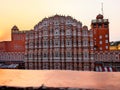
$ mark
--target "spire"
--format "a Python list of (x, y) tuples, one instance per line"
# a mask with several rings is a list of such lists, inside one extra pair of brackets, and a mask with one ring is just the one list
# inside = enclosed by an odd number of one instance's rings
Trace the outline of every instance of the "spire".
[(102, 15), (104, 15), (103, 6), (103, 1), (101, 4), (101, 11)]

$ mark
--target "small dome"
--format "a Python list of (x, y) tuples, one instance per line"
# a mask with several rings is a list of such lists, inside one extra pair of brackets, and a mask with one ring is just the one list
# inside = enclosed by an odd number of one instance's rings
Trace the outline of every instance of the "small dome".
[(11, 30), (16, 31), (18, 31), (19, 30), (17, 26), (15, 25), (14, 25)]
[(103, 15), (99, 14), (100, 15), (97, 15), (96, 19), (103, 19)]
[(85, 24), (83, 27), (84, 30), (88, 30), (88, 28)]
[(53, 17), (59, 17), (59, 15), (57, 14)]

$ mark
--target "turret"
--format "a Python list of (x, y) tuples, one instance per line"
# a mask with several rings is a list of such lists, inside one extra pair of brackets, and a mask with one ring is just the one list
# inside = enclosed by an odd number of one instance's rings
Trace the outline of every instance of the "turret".
[(11, 30), (13, 31), (11, 32), (14, 32), (19, 31), (18, 27), (15, 25), (14, 25)]
[(104, 19), (104, 16), (100, 14), (98, 15), (97, 15), (96, 19), (92, 20), (91, 25), (91, 29), (93, 30), (93, 34), (94, 46), (94, 50), (99, 51), (108, 51), (109, 49), (109, 23), (108, 19)]

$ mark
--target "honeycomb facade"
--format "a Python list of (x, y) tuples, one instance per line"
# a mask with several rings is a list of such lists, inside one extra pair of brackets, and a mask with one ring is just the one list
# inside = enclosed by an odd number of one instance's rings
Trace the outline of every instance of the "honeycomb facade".
[(34, 27), (34, 29), (26, 33), (26, 40), (25, 63), (25, 68), (28, 69), (52, 69), (71, 70), (93, 70), (94, 68), (94, 64), (93, 41), (93, 34), (92, 30), (88, 30), (87, 26), (82, 26), (82, 23), (76, 20), (69, 16), (63, 16), (55, 15), (55, 16), (47, 18), (45, 18)]

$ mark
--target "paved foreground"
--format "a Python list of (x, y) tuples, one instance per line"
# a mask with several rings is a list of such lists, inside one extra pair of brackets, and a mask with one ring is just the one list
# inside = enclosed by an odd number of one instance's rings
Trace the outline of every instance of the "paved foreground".
[(4, 69), (0, 69), (0, 86), (19, 87), (35, 87), (35, 88), (39, 87), (43, 85), (46, 87), (56, 87), (63, 88), (61, 87), (78, 88), (85, 88), (94, 89), (111, 90), (120, 90), (120, 73), (118, 72), (94, 72), (80, 71), (58, 70), (14, 70)]

